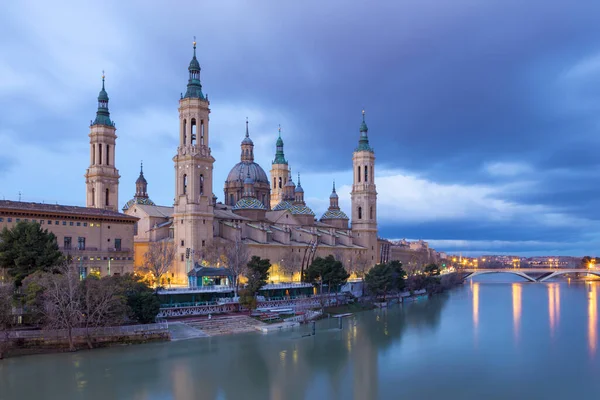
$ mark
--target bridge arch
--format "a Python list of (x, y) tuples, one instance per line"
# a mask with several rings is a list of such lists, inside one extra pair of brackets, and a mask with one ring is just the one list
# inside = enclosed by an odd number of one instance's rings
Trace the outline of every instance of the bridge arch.
[(557, 270), (548, 275), (545, 276), (539, 279), (538, 282), (545, 282), (545, 281), (558, 276), (570, 273), (576, 273), (594, 275), (600, 277), (600, 271), (594, 270), (578, 271), (568, 270), (560, 271), (562, 270)]
[(536, 280), (525, 273), (520, 271), (510, 270), (504, 270), (500, 269), (498, 270), (492, 270), (476, 271), (468, 273), (463, 279), (467, 279), (472, 278), (479, 275), (492, 274), (502, 273), (505, 274), (511, 274), (519, 276), (525, 279), (530, 282), (536, 282)]

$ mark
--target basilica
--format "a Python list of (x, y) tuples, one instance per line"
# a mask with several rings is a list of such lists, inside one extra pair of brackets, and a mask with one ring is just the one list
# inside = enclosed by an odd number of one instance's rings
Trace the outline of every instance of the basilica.
[[(187, 88), (179, 100), (179, 143), (174, 154), (174, 204), (165, 206), (157, 205), (150, 199), (147, 181), (142, 168), (135, 184), (135, 195), (121, 208), (125, 214), (138, 218), (134, 228), (134, 261), (136, 266), (141, 266), (150, 242), (167, 241), (176, 248), (175, 264), (168, 273), (171, 283), (186, 284), (190, 269), (197, 263), (204, 263), (209, 249), (224, 248), (238, 242), (246, 243), (250, 253), (270, 260), (273, 265), (271, 280), (298, 280), (300, 269), (316, 256), (333, 255), (344, 263), (347, 270), (365, 269), (380, 261), (377, 228), (377, 193), (374, 179), (375, 155), (370, 145), (364, 110), (357, 134), (358, 143), (352, 156), (353, 181), (349, 214), (340, 209), (333, 181), (329, 209), (322, 215), (317, 217), (306, 201), (299, 174), (295, 182), (285, 153), (281, 129), (274, 147), (274, 155), (268, 175), (254, 157), (254, 145), (246, 122), (246, 129), (240, 144), (240, 161), (232, 167), (223, 186), (222, 202), (214, 193), (213, 170), (215, 160), (211, 154), (210, 142), (212, 133), (209, 121), (210, 105), (208, 98), (203, 92), (200, 77), (201, 68), (196, 56), (196, 43), (194, 42), (192, 59), (189, 65)], [(108, 98), (103, 81), (96, 120), (91, 124), (90, 143), (91, 164), (86, 175), (87, 191), (87, 206), (117, 211), (119, 175), (115, 165), (116, 129), (108, 111)]]

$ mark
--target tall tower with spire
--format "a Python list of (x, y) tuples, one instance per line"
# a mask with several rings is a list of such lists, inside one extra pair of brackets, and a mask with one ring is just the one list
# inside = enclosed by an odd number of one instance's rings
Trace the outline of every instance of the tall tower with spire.
[(102, 88), (98, 97), (98, 108), (95, 120), (90, 123), (90, 165), (85, 174), (86, 182), (86, 206), (105, 209), (114, 211), (118, 211), (118, 189), (120, 176), (118, 171), (115, 166), (116, 127), (110, 116), (108, 105), (109, 98), (105, 89), (105, 77), (103, 71), (102, 80)]
[(369, 146), (368, 129), (365, 120), (365, 112), (363, 109), (362, 114), (362, 122), (360, 126), (360, 134), (359, 143), (353, 154), (353, 183), (351, 195), (352, 210), (351, 217), (351, 225), (354, 243), (366, 248), (366, 258), (372, 266), (377, 262), (377, 195), (374, 177), (375, 157), (374, 150)]
[(271, 178), (271, 196), (270, 203), (273, 208), (282, 201), (284, 200), (285, 194), (285, 186), (289, 179), (290, 173), (287, 160), (285, 158), (283, 146), (284, 146), (281, 136), (281, 126), (279, 126), (278, 131), (279, 135), (276, 144), (276, 150), (275, 157), (272, 163), (272, 168), (270, 172)]
[(210, 111), (208, 98), (203, 94), (200, 79), (200, 66), (196, 56), (196, 42), (193, 41), (193, 57), (188, 67), (189, 77), (186, 93), (179, 100), (180, 142), (173, 160), (175, 169), (175, 191), (173, 220), (174, 232), (174, 243), (176, 247), (176, 256), (174, 270), (174, 282), (183, 283), (187, 282), (187, 269), (192, 265), (185, 257), (187, 249), (198, 252), (212, 241), (213, 235), (213, 187), (212, 183), (214, 159), (209, 146), (209, 115)]

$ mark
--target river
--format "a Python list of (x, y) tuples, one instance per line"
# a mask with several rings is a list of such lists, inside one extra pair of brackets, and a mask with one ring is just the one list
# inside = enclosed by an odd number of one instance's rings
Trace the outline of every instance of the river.
[(558, 281), (549, 283), (512, 282), (508, 275), (478, 277), (449, 292), (430, 299), (388, 309), (364, 312), (345, 319), (343, 329), (338, 331), (336, 320), (324, 320), (317, 323), (315, 336), (301, 337), (310, 332), (310, 325), (295, 331), (265, 335), (258, 333), (82, 351), (76, 353), (20, 357), (0, 361), (0, 399), (255, 399), (595, 399), (600, 398), (600, 356), (598, 348), (598, 302), (600, 283)]

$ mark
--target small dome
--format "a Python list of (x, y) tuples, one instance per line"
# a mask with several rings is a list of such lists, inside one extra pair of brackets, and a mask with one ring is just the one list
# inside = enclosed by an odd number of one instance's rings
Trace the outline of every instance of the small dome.
[(188, 69), (190, 71), (198, 71), (200, 70), (200, 66), (195, 54), (195, 47), (194, 50), (194, 55), (191, 61), (190, 62)]
[(142, 172), (136, 181), (136, 184), (147, 184), (147, 182)]
[(246, 179), (244, 181), (245, 186), (247, 184), (253, 185), (254, 184), (254, 180), (249, 176), (251, 175), (247, 175)]
[(337, 199), (339, 198), (338, 194), (334, 191), (333, 191), (330, 196), (330, 199)]
[(294, 187), (294, 189), (296, 185), (294, 183), (291, 178), (290, 178), (286, 184), (285, 183), (285, 187)]
[(276, 146), (278, 147), (282, 147), (283, 145), (284, 144), (282, 139), (281, 136), (279, 136), (276, 142)]
[(99, 93), (98, 100), (101, 101), (109, 101), (109, 99), (106, 90), (104, 89), (104, 85), (103, 83), (103, 87)]
[(329, 210), (325, 212), (321, 218), (321, 220), (340, 219), (348, 220), (349, 218), (348, 217), (343, 211), (339, 210)]
[(295, 193), (304, 193), (304, 192), (303, 188), (299, 185), (295, 188)]
[(254, 198), (245, 197), (241, 199), (232, 207), (232, 210), (253, 209), (264, 210), (266, 210), (266, 207), (258, 200)]
[(245, 137), (242, 142), (242, 145), (253, 145), (253, 141), (249, 138), (251, 137)]
[(313, 211), (307, 206), (303, 205), (294, 205), (288, 210), (294, 215), (315, 215)]
[(290, 202), (285, 200), (277, 204), (273, 209), (273, 211), (287, 210), (292, 208), (293, 206), (294, 205)]
[(254, 162), (240, 162), (233, 167), (227, 177), (226, 183), (230, 183), (237, 182), (243, 183), (247, 177), (248, 173), (255, 183), (264, 183), (269, 184), (269, 180), (265, 172), (260, 165)]
[(132, 206), (136, 204), (146, 205), (155, 206), (154, 202), (148, 198), (141, 198), (137, 197), (128, 201), (123, 208), (123, 211), (127, 210)]

